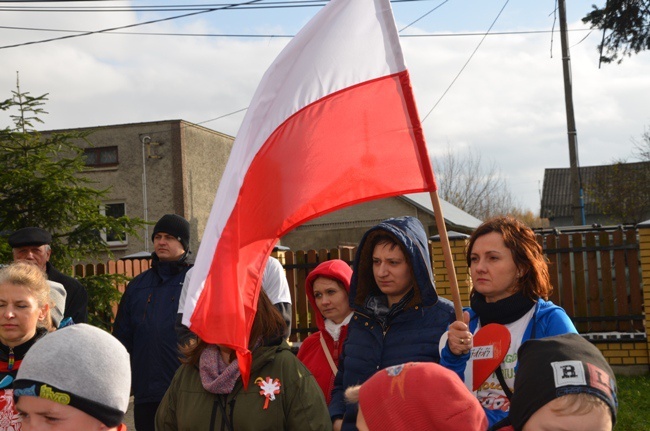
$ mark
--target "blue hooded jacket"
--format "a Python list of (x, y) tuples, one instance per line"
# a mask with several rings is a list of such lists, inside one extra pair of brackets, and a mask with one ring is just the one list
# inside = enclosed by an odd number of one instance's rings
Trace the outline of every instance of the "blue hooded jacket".
[[(356, 254), (349, 296), (351, 306), (355, 313), (348, 327), (348, 334), (341, 357), (329, 408), (332, 419), (344, 418), (342, 430), (356, 430), (356, 406), (345, 403), (344, 392), (347, 387), (363, 383), (376, 372), (387, 367), (408, 362), (439, 362), (438, 342), (448, 326), (455, 318), (453, 304), (447, 299), (439, 298), (435, 289), (426, 233), (420, 221), (413, 217), (401, 217), (386, 220), (366, 232), (361, 240)], [(416, 282), (413, 296), (408, 295), (401, 301), (393, 306), (385, 318), (378, 317), (372, 307), (368, 307), (368, 298), (382, 296), (375, 282), (372, 270), (372, 244), (367, 239), (377, 231), (384, 231), (393, 235), (402, 245), (412, 266)]]
[[(521, 344), (530, 339), (547, 337), (569, 333), (578, 333), (570, 318), (563, 309), (549, 301), (539, 298), (535, 306), (534, 314), (526, 328), (521, 341)], [(470, 360), (470, 354), (458, 355), (453, 354), (446, 342), (441, 350), (441, 365), (457, 373), (461, 380), (465, 381), (465, 371)], [(503, 409), (488, 408), (484, 405), (484, 409), (489, 422), (490, 427), (507, 417), (510, 403), (509, 400)], [(475, 334), (479, 328), (479, 316), (472, 308), (466, 308), (470, 316), (469, 329), (472, 334)], [(518, 362), (514, 369), (518, 369)]]

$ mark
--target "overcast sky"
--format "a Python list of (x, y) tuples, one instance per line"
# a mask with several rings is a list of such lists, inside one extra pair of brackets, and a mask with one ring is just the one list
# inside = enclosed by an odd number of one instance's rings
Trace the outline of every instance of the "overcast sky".
[[(0, 16), (0, 99), (9, 98), (16, 85), (16, 71), (20, 72), (21, 89), (35, 95), (50, 93), (43, 130), (175, 119), (182, 119), (235, 136), (245, 113), (216, 118), (246, 108), (264, 72), (290, 38), (318, 11), (321, 6), (265, 9), (222, 10), (125, 29), (120, 32), (185, 34), (179, 35), (110, 34), (106, 33), (13, 47), (8, 46), (75, 34), (69, 31), (95, 31), (194, 12), (190, 11), (142, 12), (127, 8), (157, 5), (217, 5), (220, 0), (209, 2), (197, 0), (141, 0), (130, 2), (62, 2), (34, 3), (0, 2), (0, 7), (88, 7), (125, 6), (122, 12), (1, 11)], [(393, 3), (394, 12), (412, 82), (431, 156), (442, 153), (448, 145), (456, 152), (478, 151), (486, 163), (495, 162), (508, 180), (509, 186), (523, 208), (538, 211), (544, 168), (569, 167), (559, 33), (548, 32), (559, 28), (553, 0), (448, 0), (427, 0)], [(590, 10), (590, 4), (604, 1), (568, 1), (574, 104), (581, 166), (608, 164), (614, 159), (626, 158), (634, 162), (632, 138), (638, 140), (650, 124), (650, 52), (625, 59), (622, 64), (598, 66), (597, 46), (602, 33), (586, 31), (580, 19)], [(499, 34), (486, 37), (464, 70), (460, 72), (505, 4), (506, 5), (491, 31)], [(186, 34), (265, 35), (261, 37), (190, 36)], [(6, 113), (0, 113), (0, 127), (9, 125)], [(64, 30), (68, 32), (41, 31), (37, 29)], [(455, 84), (440, 99), (455, 78)], [(295, 6), (306, 1), (293, 0)]]

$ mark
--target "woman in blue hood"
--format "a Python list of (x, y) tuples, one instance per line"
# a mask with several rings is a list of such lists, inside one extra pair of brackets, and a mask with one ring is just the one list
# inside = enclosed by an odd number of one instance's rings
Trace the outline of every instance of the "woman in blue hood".
[(356, 254), (349, 296), (354, 315), (348, 326), (348, 334), (341, 357), (329, 408), (335, 430), (356, 430), (356, 405), (345, 404), (344, 393), (347, 387), (363, 383), (378, 370), (406, 362), (439, 362), (438, 342), (449, 324), (454, 321), (454, 310), (451, 302), (438, 296), (435, 289), (426, 233), (420, 221), (413, 217), (401, 217), (386, 220), (366, 232), (361, 240)]

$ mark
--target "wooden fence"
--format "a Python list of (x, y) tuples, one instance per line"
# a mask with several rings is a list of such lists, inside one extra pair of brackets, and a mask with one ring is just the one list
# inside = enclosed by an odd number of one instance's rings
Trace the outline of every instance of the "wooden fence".
[(291, 341), (300, 341), (305, 339), (308, 335), (316, 330), (315, 325), (315, 321), (311, 318), (313, 312), (306, 295), (304, 287), (307, 275), (321, 262), (333, 259), (340, 259), (352, 264), (356, 248), (346, 247), (342, 247), (338, 249), (316, 251), (312, 250), (308, 251), (282, 252), (278, 257), (285, 267), (287, 278), (291, 291), (292, 304), (294, 311), (294, 319), (291, 338)]
[[(131, 260), (126, 260), (108, 261), (107, 263), (87, 264), (78, 264), (73, 268), (75, 277), (81, 278), (86, 276), (106, 274), (122, 274), (130, 278), (132, 278), (149, 269), (151, 265), (151, 261), (148, 259), (135, 259)], [(117, 288), (123, 293), (125, 286), (120, 284)]]
[[(108, 261), (107, 263), (87, 264), (78, 264), (73, 267), (73, 272), (75, 277), (82, 278), (88, 276), (106, 274), (122, 274), (130, 279), (149, 269), (152, 262), (148, 259), (134, 259), (132, 260), (126, 260)], [(126, 284), (119, 284), (114, 287), (124, 294)], [(113, 317), (117, 312), (117, 304), (113, 304)]]
[[(562, 306), (573, 319), (581, 333), (618, 331), (623, 332), (644, 332), (643, 295), (641, 281), (641, 268), (639, 264), (639, 246), (636, 229), (617, 230), (610, 231), (594, 231), (567, 233), (549, 233), (538, 235), (538, 239), (550, 261), (549, 269), (552, 283), (555, 288), (551, 301)], [(280, 259), (285, 269), (291, 292), (294, 315), (292, 341), (299, 341), (315, 330), (312, 311), (304, 291), (305, 280), (310, 271), (323, 261), (337, 258), (352, 263), (356, 249), (351, 246), (332, 250), (275, 252), (274, 256)], [(75, 273), (78, 277), (106, 273), (120, 273), (132, 278), (150, 267), (150, 260), (143, 259), (110, 261), (105, 264), (76, 265)], [(444, 269), (437, 263), (435, 276), (439, 287), (444, 285)], [(463, 250), (454, 254), (458, 267), (466, 267)], [(431, 255), (440, 256), (439, 243), (431, 243), (430, 248)], [(116, 286), (120, 291), (124, 292), (124, 286)], [(448, 297), (444, 288), (440, 294)]]
[(551, 263), (549, 267), (552, 284), (555, 288), (552, 298), (553, 302), (562, 306), (573, 319), (580, 333), (621, 331), (625, 332), (644, 332), (643, 297), (643, 289), (641, 283), (641, 268), (639, 264), (639, 244), (636, 229), (622, 229), (539, 235), (538, 239)]

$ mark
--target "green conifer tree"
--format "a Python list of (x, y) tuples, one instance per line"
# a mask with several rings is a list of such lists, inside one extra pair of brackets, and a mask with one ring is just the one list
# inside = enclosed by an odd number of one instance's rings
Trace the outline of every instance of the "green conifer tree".
[[(36, 130), (35, 125), (43, 122), (40, 117), (47, 113), (43, 108), (47, 100), (47, 94), (34, 97), (27, 92), (21, 92), (19, 81), (12, 97), (0, 102), (0, 110), (9, 112), (13, 125), (0, 130), (0, 263), (12, 262), (12, 253), (6, 239), (12, 232), (23, 227), (36, 226), (48, 230), (53, 235), (51, 263), (61, 271), (71, 273), (72, 264), (80, 262), (88, 263), (103, 255), (110, 254), (110, 249), (100, 235), (102, 231), (138, 237), (137, 229), (143, 225), (142, 219), (125, 216), (117, 218), (104, 215), (99, 211), (102, 200), (110, 190), (102, 189), (82, 175), (85, 168), (84, 151), (78, 144), (84, 142), (91, 145), (89, 132), (74, 131), (43, 134)], [(89, 296), (89, 319), (91, 323), (108, 328), (112, 315), (111, 304), (120, 297), (115, 282), (124, 282), (124, 278), (94, 276), (85, 283)]]

